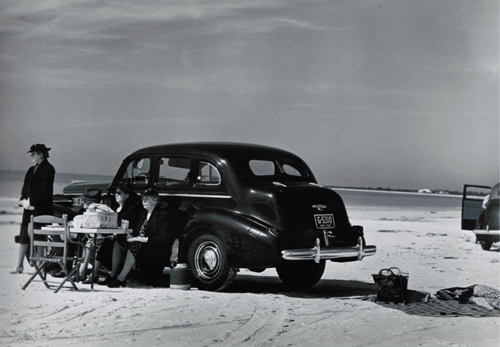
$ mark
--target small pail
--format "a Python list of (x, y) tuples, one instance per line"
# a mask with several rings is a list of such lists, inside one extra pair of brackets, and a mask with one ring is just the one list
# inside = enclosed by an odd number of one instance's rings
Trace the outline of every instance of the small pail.
[(175, 268), (170, 271), (170, 289), (190, 290), (191, 286), (191, 271), (188, 269), (186, 264), (178, 264)]

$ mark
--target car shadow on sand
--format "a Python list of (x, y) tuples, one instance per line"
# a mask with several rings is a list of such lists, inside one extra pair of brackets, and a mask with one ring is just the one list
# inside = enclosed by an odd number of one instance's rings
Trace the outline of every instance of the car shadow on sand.
[[(371, 283), (352, 280), (336, 280), (324, 279), (311, 288), (302, 290), (296, 290), (288, 287), (276, 276), (268, 276), (257, 274), (243, 274), (239, 273), (231, 286), (223, 292), (229, 293), (275, 294), (284, 295), (292, 297), (313, 298), (344, 298), (356, 296), (366, 296), (376, 294), (377, 288), (375, 283)], [(163, 273), (159, 287), (169, 288), (170, 275), (168, 270)]]
[(232, 293), (278, 294), (295, 297), (318, 298), (341, 298), (357, 296), (364, 296), (376, 294), (377, 288), (375, 283), (370, 283), (352, 280), (336, 280), (324, 279), (311, 288), (302, 290), (295, 290), (288, 287), (277, 277), (269, 276), (255, 276), (244, 274), (239, 274), (236, 279), (227, 292)]

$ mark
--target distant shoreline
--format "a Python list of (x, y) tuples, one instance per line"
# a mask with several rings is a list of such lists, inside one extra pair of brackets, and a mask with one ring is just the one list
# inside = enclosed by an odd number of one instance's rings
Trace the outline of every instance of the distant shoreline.
[[(56, 171), (55, 182), (68, 184), (74, 181), (97, 181), (108, 180), (111, 182), (114, 176), (106, 175), (80, 174), (74, 173), (64, 173)], [(26, 173), (25, 171), (13, 170), (0, 170), (0, 177), (7, 179), (11, 179), (16, 180), (23, 181)]]
[[(365, 192), (379, 192), (401, 194), (413, 194), (417, 195), (440, 196), (462, 197), (462, 192), (441, 190), (444, 193), (439, 193), (435, 191), (428, 193), (419, 193), (418, 190), (409, 190), (385, 188), (357, 187), (349, 187), (328, 185), (322, 184), (323, 186), (338, 190), (362, 191)], [(62, 173), (56, 172), (55, 182), (61, 184), (69, 184), (74, 181), (88, 181), (86, 182), (107, 180), (112, 181), (115, 176), (105, 175), (86, 174), (68, 173)], [(17, 170), (0, 170), (0, 177), (15, 179), (22, 181), (26, 172)]]
[(459, 195), (450, 193), (446, 194), (432, 193), (420, 193), (415, 191), (395, 190), (387, 190), (368, 188), (357, 188), (343, 187), (325, 186), (332, 189), (337, 190), (351, 191), (368, 192), (380, 193), (401, 194), (408, 194), (413, 195), (435, 197), (433, 196), (440, 197), (445, 197), (462, 198), (462, 194)]

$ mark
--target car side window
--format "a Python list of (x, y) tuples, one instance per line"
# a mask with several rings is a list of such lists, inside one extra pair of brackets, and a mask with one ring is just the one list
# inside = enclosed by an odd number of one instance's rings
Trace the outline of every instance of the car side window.
[(301, 177), (302, 175), (298, 169), (297, 169), (293, 166), (289, 164), (283, 164), (282, 168), (285, 173), (290, 176), (294, 176)]
[(221, 177), (219, 172), (215, 166), (209, 163), (205, 162), (200, 162), (198, 175), (197, 179), (197, 183), (203, 185), (219, 185), (221, 182)]
[(158, 186), (184, 185), (188, 185), (190, 178), (191, 160), (187, 158), (173, 157), (164, 157), (160, 159), (158, 182)]
[(257, 176), (270, 176), (275, 175), (276, 170), (274, 162), (269, 160), (250, 160), (249, 162), (249, 166), (253, 174)]
[(150, 158), (134, 158), (128, 165), (126, 170), (123, 175), (122, 179), (133, 184), (148, 184), (150, 177), (151, 162)]

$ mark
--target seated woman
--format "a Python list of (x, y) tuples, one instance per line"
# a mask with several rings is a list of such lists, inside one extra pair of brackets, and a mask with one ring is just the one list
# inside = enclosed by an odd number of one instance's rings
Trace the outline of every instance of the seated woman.
[[(131, 185), (125, 182), (119, 182), (115, 188), (112, 191), (118, 204), (117, 213), (118, 211), (118, 222), (121, 226), (121, 221), (126, 220), (129, 224), (129, 228), (134, 228), (137, 224), (140, 216), (144, 210), (140, 197), (133, 191)], [(128, 248), (127, 236), (122, 234), (121, 235), (117, 235), (115, 240), (112, 240), (112, 251), (111, 272), (104, 280), (97, 283), (101, 285), (106, 285), (114, 281), (123, 267)], [(106, 245), (106, 241), (97, 256), (97, 260), (96, 265), (97, 269), (101, 262), (105, 261), (106, 254), (103, 254), (102, 250)]]
[(108, 287), (114, 288), (126, 285), (126, 279), (129, 273), (136, 264), (138, 268), (150, 269), (154, 269), (157, 282), (161, 275), (164, 267), (169, 265), (172, 246), (175, 240), (182, 231), (184, 221), (176, 211), (163, 209), (158, 205), (159, 201), (158, 191), (154, 188), (148, 188), (142, 194), (142, 201), (145, 211), (140, 215), (139, 222), (134, 230), (134, 234), (126, 240), (129, 243), (124, 265), (121, 271), (115, 280), (108, 284)]

